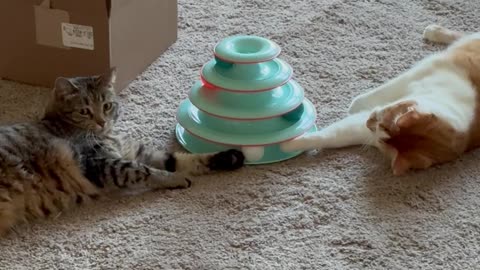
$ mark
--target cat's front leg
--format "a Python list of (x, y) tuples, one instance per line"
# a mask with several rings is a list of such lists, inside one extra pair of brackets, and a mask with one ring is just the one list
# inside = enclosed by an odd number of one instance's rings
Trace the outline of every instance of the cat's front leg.
[(305, 135), (283, 143), (280, 146), (283, 151), (288, 152), (330, 148), (337, 148), (355, 145), (370, 144), (374, 144), (373, 135), (371, 131), (367, 128), (366, 123), (367, 119), (369, 118), (370, 112), (362, 112), (356, 114), (350, 115), (318, 131), (311, 133)]
[(354, 98), (348, 109), (348, 114), (354, 114), (362, 111), (371, 110), (377, 107), (382, 107), (399, 100), (409, 95), (409, 84), (431, 74), (435, 70), (437, 65), (440, 65), (443, 60), (442, 54), (434, 54), (425, 58), (403, 73), (368, 92), (361, 94)]
[(125, 188), (146, 187), (154, 189), (186, 188), (191, 186), (191, 181), (183, 175), (160, 170), (135, 161), (113, 158), (100, 158), (96, 159), (90, 159), (86, 161), (85, 168), (85, 176), (93, 183), (100, 188), (109, 187)]
[(191, 175), (200, 175), (218, 171), (229, 171), (238, 169), (244, 165), (245, 158), (242, 152), (234, 149), (220, 152), (201, 154), (197, 154), (178, 152), (169, 152), (153, 149), (141, 143), (131, 142), (124, 149), (123, 154), (125, 158), (137, 161), (161, 170), (166, 170), (172, 172), (178, 172)]
[(408, 83), (409, 81), (405, 78), (405, 74), (404, 77), (400, 77), (392, 80), (372, 90), (365, 93), (361, 94), (354, 98), (348, 109), (348, 114), (353, 114), (358, 113), (362, 111), (369, 111), (379, 106), (383, 106), (387, 104), (395, 101), (407, 95)]

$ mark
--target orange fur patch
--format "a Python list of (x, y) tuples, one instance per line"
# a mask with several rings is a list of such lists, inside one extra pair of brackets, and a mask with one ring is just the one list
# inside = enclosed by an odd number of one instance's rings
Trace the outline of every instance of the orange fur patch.
[(416, 109), (416, 103), (413, 101), (404, 101), (388, 107), (381, 112), (382, 118), (377, 120), (373, 115), (366, 124), (371, 130), (373, 124), (389, 135), (389, 138), (383, 140), (383, 151), (392, 158), (391, 166), (395, 175), (399, 175), (404, 173), (410, 169), (422, 169), (457, 158), (465, 149), (465, 135), (457, 132), (447, 123), (438, 118), (432, 114), (419, 113)]
[(466, 71), (469, 77), (472, 82), (477, 88), (480, 92), (480, 40), (473, 40), (465, 44), (456, 48), (451, 52), (450, 58), (455, 65)]

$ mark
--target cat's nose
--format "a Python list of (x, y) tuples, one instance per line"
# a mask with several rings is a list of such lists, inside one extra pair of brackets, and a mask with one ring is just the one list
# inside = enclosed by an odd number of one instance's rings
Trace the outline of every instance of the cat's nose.
[(105, 126), (105, 121), (103, 120), (98, 120), (97, 123), (98, 126), (102, 128)]

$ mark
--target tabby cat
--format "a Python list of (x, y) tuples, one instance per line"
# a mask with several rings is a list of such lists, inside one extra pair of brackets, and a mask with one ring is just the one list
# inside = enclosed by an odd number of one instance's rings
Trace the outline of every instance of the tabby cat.
[(452, 44), (445, 50), (427, 57), (408, 70), (377, 88), (356, 97), (350, 106), (347, 117), (316, 132), (286, 142), (281, 146), (285, 151), (304, 150), (319, 148), (336, 148), (354, 145), (371, 145), (381, 150), (391, 161), (391, 167), (395, 175), (403, 174), (412, 169), (424, 169), (434, 165), (453, 160), (466, 151), (480, 147), (480, 33), (466, 34), (450, 30), (437, 25), (429, 25), (424, 32), (425, 39), (439, 43)]
[(185, 188), (191, 186), (191, 181), (184, 176), (205, 174), (212, 171), (233, 170), (242, 166), (245, 158), (241, 152), (234, 150), (208, 154), (169, 153), (152, 149), (140, 143), (131, 140), (125, 135), (117, 133), (114, 129), (120, 110), (113, 87), (115, 79), (115, 69), (106, 74), (87, 77), (65, 78), (61, 77), (56, 80), (52, 97), (40, 121), (12, 125), (0, 127), (0, 234), (6, 233), (13, 226), (21, 222), (57, 215), (73, 206), (95, 199), (111, 188), (133, 188), (139, 186), (155, 189), (168, 188)]

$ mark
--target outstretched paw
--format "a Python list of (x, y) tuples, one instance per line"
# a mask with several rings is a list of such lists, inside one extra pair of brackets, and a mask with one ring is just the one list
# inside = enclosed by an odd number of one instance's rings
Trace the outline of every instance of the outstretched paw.
[(166, 188), (169, 189), (183, 189), (191, 187), (192, 183), (192, 181), (188, 178), (182, 176), (178, 176), (176, 181), (170, 184), (170, 186)]
[(231, 149), (230, 150), (219, 152), (213, 155), (208, 161), (207, 167), (211, 170), (234, 170), (240, 168), (244, 165), (245, 160), (245, 156), (240, 150)]
[(192, 181), (188, 178), (185, 177), (181, 175), (174, 175), (171, 181), (168, 181), (166, 189), (182, 189), (191, 187), (192, 183)]
[(442, 38), (446, 30), (445, 28), (439, 25), (434, 24), (430, 24), (432, 25), (429, 25), (424, 29), (423, 36), (426, 40), (434, 42), (438, 42), (443, 39)]
[(447, 44), (451, 43), (457, 39), (461, 37), (461, 33), (453, 31), (439, 25), (433, 24), (432, 25), (428, 25), (424, 30), (423, 34), (423, 38), (429, 41), (437, 43), (442, 43)]
[(192, 181), (188, 178), (181, 174), (177, 173), (173, 173), (157, 172), (158, 173), (151, 175), (154, 177), (151, 182), (150, 185), (154, 190), (163, 189), (179, 189), (188, 188), (192, 185)]

